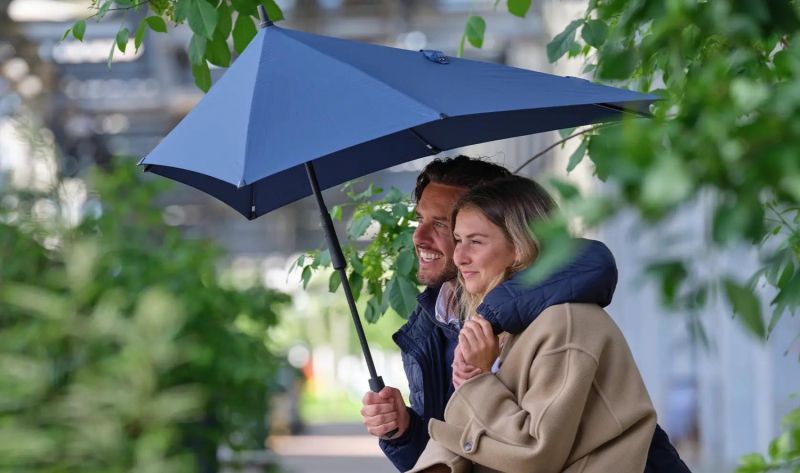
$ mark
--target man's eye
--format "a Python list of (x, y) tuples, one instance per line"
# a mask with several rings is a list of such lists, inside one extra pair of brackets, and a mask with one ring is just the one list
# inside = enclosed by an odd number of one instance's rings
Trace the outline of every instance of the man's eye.
[(482, 243), (482, 241), (478, 240), (471, 240), (471, 244), (476, 245), (481, 245)]
[(444, 222), (440, 222), (438, 221), (433, 223), (434, 227), (439, 228), (447, 228), (447, 226)]

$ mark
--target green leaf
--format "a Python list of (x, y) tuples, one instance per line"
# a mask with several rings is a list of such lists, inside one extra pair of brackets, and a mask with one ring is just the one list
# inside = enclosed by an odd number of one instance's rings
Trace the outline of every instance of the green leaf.
[(341, 277), (339, 271), (333, 271), (329, 278), (329, 284), (328, 286), (329, 292), (334, 293), (338, 289), (341, 284)]
[(734, 313), (738, 314), (746, 328), (753, 334), (760, 339), (764, 340), (766, 333), (764, 322), (762, 318), (760, 302), (750, 287), (740, 285), (727, 277), (724, 281), (724, 286), (727, 297), (732, 306)]
[(523, 281), (531, 285), (544, 280), (569, 261), (577, 252), (579, 248), (577, 240), (571, 238), (565, 224), (556, 220), (536, 222), (532, 227), (533, 233), (540, 242), (540, 252), (536, 260), (523, 274)]
[(72, 28), (72, 33), (74, 38), (80, 41), (83, 41), (86, 27), (86, 24), (84, 20), (80, 20), (75, 23)]
[(221, 1), (217, 9), (219, 19), (217, 25), (216, 33), (219, 33), (222, 37), (226, 39), (230, 36), (232, 29), (232, 16), (233, 12), (227, 1)]
[(96, 17), (98, 21), (102, 19), (106, 14), (111, 6), (112, 6), (113, 2), (112, 0), (106, 0), (100, 7), (97, 12)]
[(341, 221), (342, 215), (342, 209), (341, 205), (334, 205), (330, 211), (331, 218), (336, 221)]
[(194, 64), (192, 66), (192, 72), (195, 82), (196, 86), (206, 93), (211, 87), (211, 79), (209, 67), (207, 63), (204, 60), (203, 63), (198, 65)]
[(407, 250), (401, 252), (398, 257), (396, 263), (396, 267), (398, 272), (403, 275), (413, 277), (412, 270), (413, 272), (414, 265), (416, 258), (415, 252), (409, 249), (405, 249)]
[(303, 285), (303, 288), (306, 289), (312, 275), (312, 271), (310, 266), (305, 266), (302, 271), (301, 277)]
[(396, 275), (390, 281), (386, 288), (390, 306), (398, 313), (407, 317), (413, 310), (416, 305), (416, 297), (418, 294), (417, 286), (405, 277)]
[(330, 252), (328, 249), (324, 249), (326, 250), (321, 251), (317, 254), (317, 258), (316, 261), (318, 264), (322, 266), (326, 266), (331, 264), (331, 257)]
[(237, 11), (243, 15), (250, 16), (258, 16), (257, 7), (258, 3), (257, 0), (232, 0), (231, 3), (233, 8)]
[(369, 226), (372, 220), (369, 216), (363, 215), (351, 222), (347, 231), (348, 235), (351, 239), (356, 239), (362, 236), (366, 230)]
[(571, 155), (568, 162), (567, 169), (568, 173), (575, 169), (575, 168), (583, 159), (585, 155), (588, 148), (589, 140), (584, 138), (576, 149)]
[(253, 19), (249, 15), (243, 14), (239, 14), (235, 22), (232, 33), (234, 46), (234, 50), (240, 55), (255, 36), (257, 32)]
[(126, 49), (129, 37), (129, 32), (128, 28), (123, 28), (117, 32), (115, 40), (118, 47), (120, 51), (124, 53)]
[(68, 28), (63, 34), (61, 40), (59, 40), (63, 42), (72, 32), (72, 28)]
[(634, 51), (621, 45), (617, 45), (611, 46), (607, 45), (602, 48), (598, 63), (598, 77), (609, 80), (623, 80), (630, 77), (635, 69), (636, 63), (636, 57)]
[(595, 48), (598, 48), (604, 44), (608, 35), (608, 27), (604, 21), (597, 19), (587, 20), (582, 29), (582, 37), (587, 44)]
[(353, 271), (349, 274), (348, 279), (352, 294), (355, 301), (358, 301), (363, 289), (363, 278), (361, 274), (357, 272)]
[(387, 228), (396, 227), (398, 222), (393, 216), (392, 214), (384, 210), (377, 210), (372, 213), (372, 218), (377, 221), (382, 225)]
[(573, 184), (569, 182), (560, 180), (560, 179), (553, 178), (548, 181), (548, 184), (556, 190), (563, 200), (569, 201), (577, 197), (580, 197), (580, 193), (577, 187)]
[(575, 131), (576, 127), (571, 127), (573, 128), (567, 128), (558, 130), (559, 136), (563, 139), (567, 138), (569, 136)]
[(642, 202), (655, 209), (668, 208), (684, 201), (691, 193), (693, 186), (693, 180), (684, 163), (674, 156), (665, 156), (655, 163), (644, 176)]
[(473, 15), (468, 18), (465, 28), (465, 34), (466, 38), (473, 47), (480, 49), (483, 44), (486, 26), (486, 22), (482, 17)]
[(507, 4), (509, 12), (513, 15), (524, 18), (530, 8), (532, 1), (530, 0), (508, 0)]
[(148, 16), (145, 20), (150, 29), (157, 32), (166, 33), (167, 31), (167, 27), (164, 19), (159, 16)]
[(351, 254), (348, 260), (351, 266), (355, 272), (359, 273), (363, 273), (364, 267), (358, 254), (355, 252)]
[(192, 0), (190, 9), (188, 11), (188, 22), (191, 29), (195, 34), (202, 36), (208, 39), (212, 39), (218, 22), (218, 14), (216, 9), (209, 3), (205, 0)]
[(189, 49), (189, 58), (192, 65), (200, 65), (205, 64), (205, 52), (206, 54), (207, 41), (204, 37), (194, 34), (190, 40)]
[(195, 0), (177, 0), (174, 11), (174, 19), (176, 23), (181, 23), (187, 19), (192, 9), (192, 5)]
[(276, 22), (280, 21), (284, 19), (283, 13), (281, 9), (274, 0), (262, 0), (261, 3), (265, 8), (266, 12), (269, 17), (271, 21)]
[(206, 51), (206, 57), (209, 62), (220, 67), (227, 67), (230, 65), (231, 55), (227, 42), (223, 36), (218, 32), (214, 34), (212, 41), (207, 42)]
[(367, 322), (372, 323), (377, 322), (382, 314), (380, 301), (377, 297), (372, 297), (368, 302), (365, 310), (364, 317)]
[(573, 21), (549, 43), (548, 43), (546, 48), (549, 62), (553, 63), (565, 54), (575, 42), (575, 36), (577, 28), (584, 23), (582, 19)]
[(141, 21), (138, 25), (136, 30), (134, 39), (135, 51), (138, 52), (143, 42), (144, 37), (147, 29), (147, 25), (145, 21)]

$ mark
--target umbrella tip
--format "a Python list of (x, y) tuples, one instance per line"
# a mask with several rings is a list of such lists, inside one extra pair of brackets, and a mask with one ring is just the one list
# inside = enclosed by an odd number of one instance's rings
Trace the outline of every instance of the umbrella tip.
[(144, 157), (142, 158), (137, 162), (137, 166), (141, 166), (144, 162), (144, 161), (146, 158)]
[(245, 180), (243, 178), (242, 181), (241, 179), (237, 185), (237, 188), (241, 188), (246, 186), (247, 184)]

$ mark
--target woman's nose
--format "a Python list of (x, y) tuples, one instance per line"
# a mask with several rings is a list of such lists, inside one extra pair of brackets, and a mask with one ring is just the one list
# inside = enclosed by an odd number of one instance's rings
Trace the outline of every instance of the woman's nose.
[(458, 266), (461, 266), (465, 264), (469, 263), (469, 257), (468, 252), (464, 249), (463, 245), (457, 243), (454, 250), (453, 259), (454, 263)]

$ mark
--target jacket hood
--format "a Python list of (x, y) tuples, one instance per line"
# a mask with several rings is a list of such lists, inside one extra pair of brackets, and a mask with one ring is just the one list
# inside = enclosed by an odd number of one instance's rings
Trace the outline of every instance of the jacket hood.
[(617, 269), (613, 255), (605, 244), (596, 240), (577, 239), (579, 245), (576, 253), (571, 261), (551, 274), (548, 278), (533, 285), (525, 281), (524, 271), (516, 274), (488, 293), (476, 311), (493, 325), (496, 333), (504, 331), (514, 334), (522, 332), (545, 309), (551, 306), (564, 303), (592, 303), (605, 307), (611, 302), (617, 281)]

